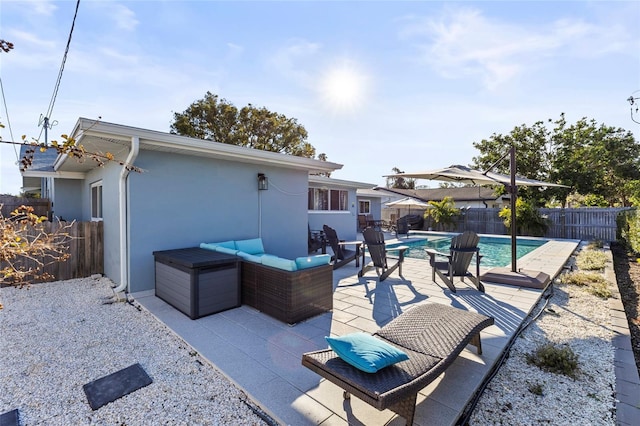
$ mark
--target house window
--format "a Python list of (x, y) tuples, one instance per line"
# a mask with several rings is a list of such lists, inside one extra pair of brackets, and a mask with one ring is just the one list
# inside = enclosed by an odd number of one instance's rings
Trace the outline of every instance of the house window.
[(348, 191), (340, 190), (333, 190), (317, 188), (309, 188), (308, 197), (308, 210), (315, 210), (345, 211), (348, 210)]
[(370, 214), (370, 201), (366, 200), (368, 201), (359, 201), (359, 213), (362, 214)]
[(91, 220), (98, 221), (103, 219), (102, 208), (102, 180), (91, 185)]

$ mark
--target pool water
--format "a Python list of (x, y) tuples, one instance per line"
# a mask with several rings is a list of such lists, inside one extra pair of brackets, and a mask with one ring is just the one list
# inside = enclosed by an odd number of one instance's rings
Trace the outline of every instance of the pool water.
[[(505, 267), (511, 263), (511, 238), (482, 236), (481, 237), (478, 245), (482, 256), (480, 265), (484, 267)], [(444, 253), (448, 253), (453, 235), (449, 236), (445, 235), (428, 235), (425, 239), (399, 243), (389, 246), (397, 246), (401, 245), (410, 247), (405, 253), (405, 257), (420, 259), (429, 259), (426, 249), (432, 249)], [(546, 243), (546, 240), (535, 240), (518, 238), (516, 246), (517, 260)], [(476, 261), (473, 258), (472, 264)]]

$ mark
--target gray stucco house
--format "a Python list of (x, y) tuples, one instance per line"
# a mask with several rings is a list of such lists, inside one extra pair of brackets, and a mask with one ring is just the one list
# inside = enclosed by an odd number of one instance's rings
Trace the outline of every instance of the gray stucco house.
[[(266, 251), (285, 258), (293, 258), (307, 254), (308, 225), (321, 228), (323, 223), (329, 223), (337, 229), (341, 238), (351, 239), (356, 237), (357, 207), (356, 189), (370, 184), (339, 181), (312, 175), (316, 173), (330, 173), (341, 168), (341, 164), (281, 154), (121, 125), (80, 118), (70, 135), (89, 152), (112, 153), (117, 161), (100, 164), (90, 159), (82, 161), (59, 155), (50, 169), (23, 171), (23, 180), (38, 178), (46, 182), (43, 196), (52, 199), (54, 216), (77, 221), (100, 220), (104, 221), (104, 273), (118, 285), (119, 290), (134, 292), (154, 289), (154, 251), (196, 246), (202, 242), (244, 239), (262, 237)], [(266, 178), (267, 190), (258, 189), (259, 174)], [(141, 173), (129, 170), (127, 164), (142, 169)]]

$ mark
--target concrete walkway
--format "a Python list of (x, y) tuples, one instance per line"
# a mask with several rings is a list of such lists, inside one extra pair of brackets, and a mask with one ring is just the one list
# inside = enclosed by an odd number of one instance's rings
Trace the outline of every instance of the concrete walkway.
[[(380, 412), (354, 397), (349, 401), (342, 400), (342, 390), (301, 366), (302, 353), (328, 347), (323, 337), (361, 331), (372, 333), (415, 304), (441, 303), (495, 317), (495, 324), (481, 333), (483, 355), (477, 356), (473, 347), (465, 349), (445, 373), (419, 393), (414, 423), (418, 426), (453, 425), (464, 415), (464, 410), (542, 294), (541, 290), (486, 283), (486, 293), (480, 293), (471, 285), (457, 283), (458, 293), (452, 293), (441, 283), (431, 281), (431, 269), (426, 261), (406, 258), (403, 268), (403, 279), (395, 273), (380, 284), (374, 271), (357, 278), (357, 269), (351, 264), (334, 271), (334, 310), (293, 326), (289, 326), (246, 306), (193, 320), (156, 297), (150, 292), (134, 294), (135, 299), (188, 343), (245, 392), (278, 423), (292, 425), (403, 425), (405, 421), (387, 410)], [(518, 268), (545, 272), (555, 278), (577, 246), (578, 241), (552, 241), (519, 260)]]

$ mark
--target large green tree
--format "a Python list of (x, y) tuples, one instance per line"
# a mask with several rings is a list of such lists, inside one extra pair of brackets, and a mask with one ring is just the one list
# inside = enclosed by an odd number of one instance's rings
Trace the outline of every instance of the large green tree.
[(631, 132), (602, 124), (598, 125), (595, 120), (583, 118), (568, 127), (563, 115), (556, 123), (557, 125), (552, 138), (553, 148), (552, 167), (550, 171), (550, 177), (553, 181), (572, 186), (576, 192), (586, 195), (591, 194), (605, 199), (610, 206), (629, 204), (629, 197), (632, 193), (626, 182), (640, 179), (640, 149)]
[(556, 198), (564, 206), (568, 196), (573, 193), (593, 196), (605, 199), (610, 206), (619, 205), (627, 205), (630, 191), (626, 182), (640, 178), (640, 147), (636, 144), (631, 132), (602, 124), (598, 125), (595, 120), (584, 118), (569, 126), (563, 113), (558, 120), (539, 121), (530, 126), (524, 124), (517, 126), (508, 135), (494, 134), (489, 138), (472, 144), (481, 152), (479, 156), (473, 158), (474, 166), (483, 170), (495, 165), (494, 171), (509, 173), (509, 162), (507, 158), (495, 164), (512, 146), (516, 148), (517, 175), (525, 177), (566, 185), (570, 188), (519, 188), (519, 196), (539, 205)]
[[(539, 121), (530, 127), (524, 124), (515, 127), (509, 134), (505, 135), (495, 133), (488, 139), (484, 139), (479, 142), (474, 142), (473, 146), (480, 151), (480, 155), (473, 158), (474, 167), (483, 171), (491, 168), (491, 171), (506, 174), (510, 174), (510, 165), (508, 155), (500, 161), (502, 157), (506, 155), (511, 146), (516, 147), (516, 174), (523, 177), (540, 180), (548, 180), (548, 174), (550, 167), (550, 157), (548, 151), (550, 132), (543, 121)], [(518, 188), (519, 196), (530, 200), (536, 204), (543, 204), (544, 197), (538, 188)], [(499, 192), (504, 193), (504, 188), (498, 188)]]
[(308, 134), (304, 127), (295, 119), (270, 111), (263, 107), (257, 108), (250, 104), (239, 109), (225, 99), (221, 99), (217, 95), (207, 92), (204, 98), (193, 102), (183, 113), (174, 113), (174, 121), (171, 125), (171, 133), (219, 142), (275, 152), (310, 158), (315, 157), (315, 148), (306, 141)]

